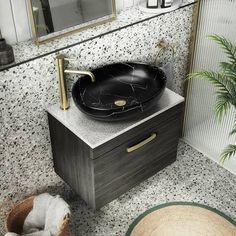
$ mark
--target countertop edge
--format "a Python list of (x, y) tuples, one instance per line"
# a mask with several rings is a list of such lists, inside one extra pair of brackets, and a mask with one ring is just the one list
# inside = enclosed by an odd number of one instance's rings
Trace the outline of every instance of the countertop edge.
[(98, 148), (98, 147), (111, 140), (132, 129), (145, 122), (162, 113), (175, 106), (184, 102), (185, 101), (184, 97), (181, 96), (166, 88), (166, 91), (175, 95), (176, 96), (178, 96), (178, 100), (170, 105), (167, 106), (159, 111), (158, 111), (139, 121), (120, 131), (106, 139), (104, 139), (96, 144), (96, 145), (90, 143), (73, 130), (72, 128), (65, 124), (65, 122), (61, 118), (56, 116), (50, 109), (50, 108), (56, 106), (60, 106), (56, 104), (46, 107), (46, 112), (53, 116), (56, 119), (61, 123), (75, 135), (80, 139), (83, 141), (92, 149)]

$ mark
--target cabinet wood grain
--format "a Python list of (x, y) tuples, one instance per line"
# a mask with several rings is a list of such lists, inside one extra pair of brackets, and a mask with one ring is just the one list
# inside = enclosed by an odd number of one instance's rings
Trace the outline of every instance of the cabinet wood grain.
[[(176, 160), (177, 145), (180, 134), (182, 118), (183, 103), (181, 103), (120, 135), (96, 148), (92, 149), (78, 137), (76, 136), (52, 116), (48, 113), (51, 139), (54, 162), (54, 167), (57, 174), (75, 190), (93, 209), (97, 209), (121, 195), (142, 181), (148, 178)], [(156, 138), (133, 152), (128, 153), (126, 148), (138, 143), (151, 135), (153, 133), (157, 133)]]
[(48, 114), (49, 125), (50, 129), (51, 143), (53, 155), (54, 167), (55, 171), (66, 183), (70, 185), (72, 189), (80, 195), (91, 207), (95, 208), (94, 202), (94, 189), (93, 166), (92, 159), (90, 158), (91, 152), (90, 147), (77, 137), (70, 131), (52, 116)]

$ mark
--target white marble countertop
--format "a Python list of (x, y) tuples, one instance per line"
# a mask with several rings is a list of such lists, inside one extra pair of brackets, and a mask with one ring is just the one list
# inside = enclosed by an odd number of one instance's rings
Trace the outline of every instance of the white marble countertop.
[(59, 106), (59, 104), (52, 105), (45, 110), (54, 117), (72, 132), (87, 144), (93, 149), (116, 137), (125, 132), (158, 115), (184, 101), (183, 97), (166, 88), (162, 96), (158, 102), (157, 101), (157, 106), (153, 109), (151, 114), (144, 118), (143, 117), (134, 121), (122, 122), (107, 122), (94, 120), (85, 115), (77, 108), (72, 99), (70, 108), (66, 111), (62, 111)]

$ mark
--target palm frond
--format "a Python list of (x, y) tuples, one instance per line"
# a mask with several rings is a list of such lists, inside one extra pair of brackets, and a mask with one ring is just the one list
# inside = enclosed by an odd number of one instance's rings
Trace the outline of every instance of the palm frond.
[(219, 95), (218, 95), (216, 99), (215, 110), (216, 118), (221, 122), (223, 117), (226, 115), (231, 107), (232, 103), (231, 105), (231, 98), (229, 94), (221, 94)]
[(220, 62), (220, 68), (222, 72), (225, 76), (230, 77), (236, 80), (236, 62), (235, 64), (224, 62)]
[(236, 128), (233, 128), (231, 132), (230, 131), (229, 136), (235, 135), (236, 133)]
[(236, 63), (236, 46), (231, 42), (224, 37), (223, 36), (215, 35), (212, 35), (208, 36), (208, 37), (213, 40), (221, 46), (221, 47), (227, 55), (228, 58), (231, 63)]
[(225, 161), (230, 159), (230, 158), (236, 154), (236, 145), (233, 145), (231, 144), (227, 146), (223, 151), (220, 157), (222, 165), (223, 164), (224, 164)]
[[(199, 78), (208, 80), (216, 89), (216, 99), (215, 110), (216, 116), (219, 121), (224, 117), (233, 105), (236, 110), (236, 45), (235, 45), (224, 37), (216, 35), (210, 35), (209, 38), (213, 40), (218, 44), (219, 44), (226, 54), (229, 60), (228, 62), (220, 62), (220, 68), (219, 72), (208, 71), (204, 71), (192, 73), (187, 76), (188, 81), (193, 78)], [(231, 158), (232, 156), (236, 155), (236, 145), (229, 144), (223, 151), (221, 155), (221, 162), (223, 163), (227, 160)], [(235, 115), (235, 119), (233, 128), (229, 135), (236, 135), (236, 113)]]
[(234, 116), (234, 123), (232, 131), (229, 133), (229, 136), (232, 136), (236, 134), (236, 113)]
[(198, 78), (202, 79), (206, 79), (216, 88), (219, 93), (224, 94), (222, 93), (227, 94), (231, 92), (227, 89), (227, 87), (224, 80), (223, 82), (222, 75), (219, 73), (218, 73), (211, 71), (203, 71), (201, 72), (196, 72), (192, 73), (187, 76), (187, 79)]
[(236, 63), (222, 62), (220, 62), (220, 66), (223, 71), (229, 70), (233, 70), (233, 72), (236, 68)]
[[(236, 107), (236, 81), (230, 77), (229, 77), (224, 74), (220, 73), (219, 80), (227, 89), (229, 91), (230, 101), (232, 105)], [(219, 90), (215, 92), (217, 93), (216, 94), (222, 95), (220, 94), (222, 94), (220, 90)]]
[(236, 86), (235, 82), (228, 78), (229, 77), (224, 76), (224, 74), (211, 71), (203, 71), (199, 72), (196, 72), (192, 73), (187, 76), (187, 79), (197, 78), (206, 79), (216, 88), (216, 94), (220, 97), (218, 98), (226, 97), (226, 94), (229, 99), (230, 103), (234, 106), (236, 106)]

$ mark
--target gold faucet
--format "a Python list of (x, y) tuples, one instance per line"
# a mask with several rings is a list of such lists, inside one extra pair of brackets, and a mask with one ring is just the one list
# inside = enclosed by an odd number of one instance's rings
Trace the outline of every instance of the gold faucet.
[(161, 39), (156, 46), (157, 48), (158, 46), (159, 50), (156, 56), (154, 63), (156, 66), (159, 57), (161, 53), (164, 50), (168, 48), (170, 48), (172, 52), (172, 58), (174, 58), (176, 53), (175, 47), (173, 46), (164, 39)]
[(56, 56), (56, 64), (58, 77), (59, 81), (60, 97), (60, 107), (62, 110), (66, 110), (70, 107), (69, 102), (67, 94), (66, 82), (65, 77), (65, 73), (72, 74), (86, 75), (90, 76), (92, 82), (95, 82), (95, 77), (93, 73), (89, 71), (83, 71), (72, 69), (65, 69), (65, 61), (70, 61), (72, 60), (67, 58), (63, 55), (61, 54)]

